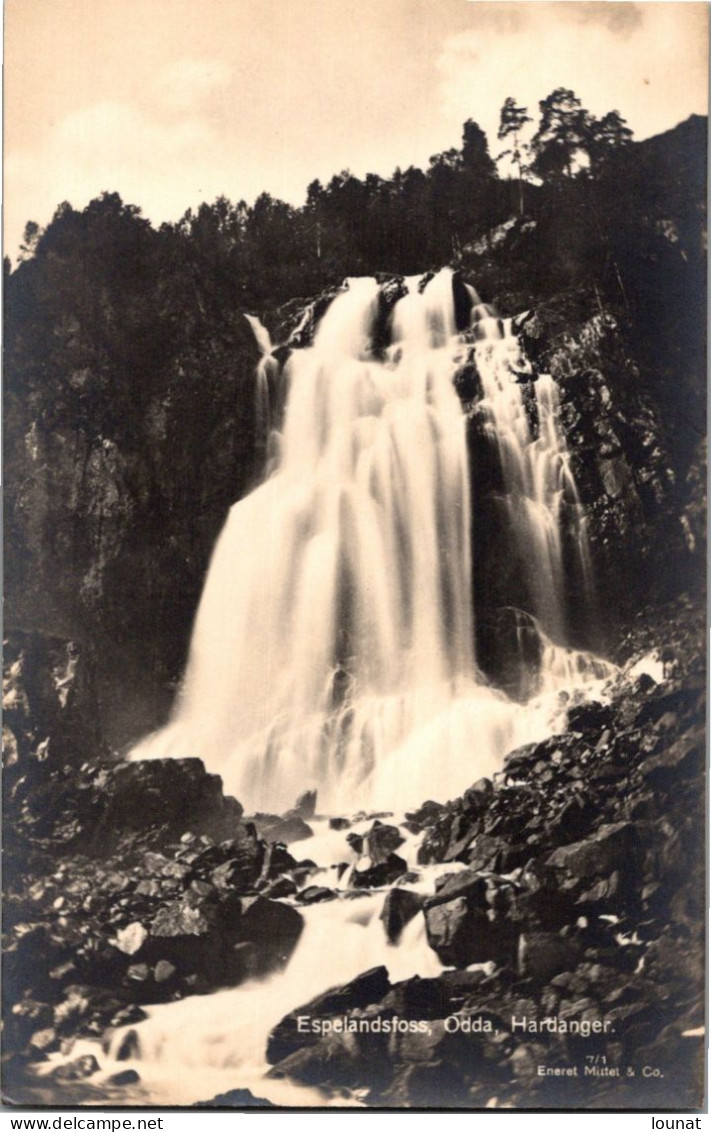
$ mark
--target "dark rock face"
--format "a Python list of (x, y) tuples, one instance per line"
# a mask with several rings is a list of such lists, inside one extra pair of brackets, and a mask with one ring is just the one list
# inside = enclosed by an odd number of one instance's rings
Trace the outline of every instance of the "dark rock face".
[[(704, 569), (698, 553), (702, 499), (698, 475), (704, 461), (686, 413), (670, 402), (675, 359), (664, 364), (664, 342), (655, 358), (632, 332), (628, 314), (602, 305), (593, 291), (578, 287), (534, 303), (534, 312), (524, 324), (520, 338), (535, 369), (530, 379), (523, 379), (524, 401), (534, 435), (538, 425), (533, 386), (539, 374), (550, 373), (560, 389), (560, 417), (581, 502), (585, 508), (589, 541), (596, 577), (606, 581), (604, 609), (575, 600), (580, 584), (572, 554), (567, 556), (568, 639), (579, 646), (604, 651), (610, 647), (621, 624), (646, 600), (668, 601), (684, 586), (697, 586)], [(500, 459), (487, 429), (471, 365), (466, 364), (456, 384), (468, 408), (468, 442), (473, 493), (474, 525), (477, 535), (473, 588), (478, 629), (478, 660), (490, 677), (510, 694), (525, 699), (532, 691), (526, 682), (540, 645), (536, 633), (522, 633), (521, 617), (533, 612), (532, 599), (523, 581), (519, 548), (508, 530)], [(687, 359), (683, 381), (690, 404), (698, 404), (698, 421), (704, 417), (699, 395), (702, 360)], [(531, 305), (531, 294), (508, 297), (515, 306)]]
[[(184, 665), (192, 619), (213, 545), (229, 507), (261, 476), (265, 456), (257, 437), (253, 388), (258, 349), (244, 317), (236, 310), (226, 321), (212, 349), (197, 346), (201, 335), (192, 314), (179, 318), (186, 336), (178, 343), (165, 324), (134, 328), (114, 291), (119, 280), (108, 281), (93, 316), (70, 314), (73, 297), (58, 299), (53, 284), (31, 282), (47, 268), (35, 262), (24, 265), (9, 330), (20, 347), (8, 360), (6, 415), (8, 556), (6, 625), (78, 642), (91, 664), (96, 692), (95, 708), (87, 717), (109, 746), (122, 747), (163, 723)], [(41, 376), (21, 358), (25, 340), (36, 341), (43, 361)], [(79, 761), (97, 753), (89, 735), (75, 751)], [(134, 263), (138, 249), (124, 247), (122, 264)], [(124, 297), (135, 293), (134, 282), (122, 285)], [(129, 361), (132, 350), (144, 356)]]
[(38, 763), (57, 765), (82, 761), (82, 752), (102, 754), (102, 739), (96, 713), (97, 693), (90, 656), (77, 642), (11, 630), (4, 641), (3, 720), (4, 734), (4, 767), (10, 781), (37, 768)]
[(303, 348), (311, 345), (318, 325), (334, 300), (345, 288), (345, 282), (328, 289), (311, 301), (295, 298), (278, 310), (273, 333), (291, 350)]

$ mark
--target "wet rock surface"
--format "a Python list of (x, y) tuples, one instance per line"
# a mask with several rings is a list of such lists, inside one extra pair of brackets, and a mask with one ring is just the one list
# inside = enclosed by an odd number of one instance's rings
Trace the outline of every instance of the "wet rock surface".
[[(570, 706), (567, 732), (513, 752), (493, 782), (482, 780), (446, 806), (429, 806), (407, 817), (427, 827), (419, 852), (422, 862), (458, 862), (466, 867), (438, 879), (433, 895), (423, 898), (396, 885), (387, 895), (381, 918), (391, 941), (413, 917), (424, 915), (429, 944), (448, 968), (437, 977), (390, 984), (384, 967), (324, 995), (288, 1015), (271, 1034), (267, 1053), (274, 1074), (324, 1088), (359, 1090), (367, 1105), (467, 1107), (662, 1107), (700, 1104), (703, 1092), (704, 944), (704, 820), (702, 792), (704, 668), (701, 623), (688, 599), (656, 615), (668, 658), (665, 679), (625, 671), (609, 685), (607, 701)], [(622, 651), (635, 658), (649, 642), (647, 618), (627, 632)], [(326, 1034), (298, 1034), (296, 1020), (300, 1013), (332, 1022)]]

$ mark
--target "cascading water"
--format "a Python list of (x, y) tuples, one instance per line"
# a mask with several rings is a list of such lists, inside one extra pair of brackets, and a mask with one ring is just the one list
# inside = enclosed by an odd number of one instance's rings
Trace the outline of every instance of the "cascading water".
[[(216, 547), (199, 609), (182, 693), (171, 726), (136, 749), (135, 757), (198, 755), (248, 807), (282, 809), (305, 787), (317, 786), (324, 811), (351, 812), (355, 805), (407, 806), (433, 795), (443, 800), (462, 791), (474, 778), (497, 770), (507, 749), (543, 737), (549, 725), (550, 705), (518, 706), (488, 685), (475, 666), (472, 616), (470, 504), (465, 419), (453, 382), (468, 338), (457, 334), (452, 272), (445, 268), (426, 284), (410, 278), (389, 319), (389, 345), (377, 353), (374, 347), (380, 288), (374, 279), (351, 279), (323, 316), (312, 346), (292, 353), (285, 376), (289, 388), (280, 465), (261, 487), (233, 507)], [(518, 380), (526, 363), (509, 321), (497, 319), (468, 287), (475, 361), (484, 388), (480, 408), (500, 455), (510, 522), (525, 550), (534, 616), (549, 643), (565, 644), (561, 509), (577, 515), (576, 541), (587, 569), (583, 520), (557, 416), (557, 389), (549, 376), (537, 380), (538, 430), (531, 430)], [(271, 342), (253, 319), (263, 353), (257, 380), (262, 404)]]
[[(299, 945), (287, 968), (263, 980), (251, 980), (236, 988), (150, 1007), (147, 1021), (108, 1032), (103, 1052), (90, 1040), (77, 1042), (70, 1055), (99, 1054), (102, 1065), (101, 1075), (93, 1082), (109, 1081), (113, 1073), (135, 1070), (141, 1082), (124, 1093), (115, 1104), (189, 1105), (234, 1088), (249, 1088), (255, 1096), (268, 1098), (273, 1104), (296, 1106), (357, 1103), (345, 1093), (329, 1095), (293, 1082), (267, 1077), (266, 1046), (270, 1031), (289, 1012), (330, 988), (345, 983), (374, 966), (386, 964), (392, 982), (414, 977), (436, 977), (444, 968), (427, 942), (423, 917), (407, 924), (397, 945), (387, 945), (380, 915), (384, 896), (382, 891), (360, 892), (357, 899), (345, 898), (300, 909), (305, 922)], [(324, 865), (324, 880), (332, 864), (348, 856), (357, 859), (338, 832), (328, 829), (326, 820), (315, 821), (315, 836), (308, 841), (309, 852)], [(419, 868), (424, 877), (407, 887), (423, 894), (431, 891), (436, 877), (463, 868), (457, 863), (429, 866), (425, 871), (415, 864), (420, 838), (402, 830), (406, 843), (397, 849), (412, 869)], [(353, 825), (352, 832), (365, 832), (373, 823), (367, 820)], [(61, 1055), (52, 1055), (44, 1070), (50, 1074)]]
[(592, 574), (584, 514), (570, 466), (566, 440), (559, 423), (559, 391), (551, 376), (543, 373), (530, 382), (534, 401), (530, 411), (524, 397), (522, 379), (535, 377), (511, 325), (511, 319), (501, 320), (492, 315), (490, 306), (475, 305), (472, 316), (476, 366), (482, 382), (483, 396), (477, 408), (485, 423), (483, 428), (499, 455), (508, 523), (519, 545), (533, 614), (549, 636), (562, 644), (567, 637), (563, 542), (565, 513), (567, 529), (578, 562), (584, 601), (590, 602), (593, 593)]
[[(320, 813), (348, 815), (356, 835), (370, 827), (352, 815), (369, 807), (401, 811), (430, 797), (444, 801), (500, 768), (507, 750), (544, 737), (563, 719), (562, 689), (594, 688), (612, 672), (607, 662), (566, 646), (566, 546), (573, 546), (584, 588), (591, 585), (585, 526), (559, 421), (557, 388), (550, 377), (534, 374), (512, 329), (465, 284), (456, 302), (451, 271), (444, 270), (426, 283), (422, 276), (405, 280), (382, 333), (383, 295), (374, 279), (350, 280), (322, 318), (312, 346), (294, 351), (281, 378), (289, 388), (279, 459), (261, 486), (233, 508), (215, 550), (197, 617), (184, 687), (171, 724), (135, 750), (134, 757), (199, 756), (247, 806), (280, 810), (306, 787), (317, 787)], [(388, 945), (379, 917), (385, 893), (376, 889), (354, 901), (346, 890), (356, 855), (342, 833), (317, 817), (307, 851), (334, 900), (303, 908), (304, 932), (286, 969), (217, 994), (149, 1008), (147, 1021), (113, 1034), (103, 1074), (136, 1064), (142, 1083), (123, 1102), (190, 1103), (239, 1086), (279, 1104), (345, 1103), (283, 1081), (266, 1078), (265, 1046), (270, 1030), (288, 1011), (377, 964), (386, 964), (391, 980), (437, 974), (441, 965), (426, 940), (423, 916), (411, 920), (397, 946)], [(525, 707), (489, 685), (476, 663), (471, 560), (505, 532), (518, 546), (521, 604), (509, 608), (514, 643), (527, 673)], [(466, 429), (474, 425), (494, 456), (498, 528), (473, 531)], [(278, 366), (266, 331), (251, 318), (262, 352), (257, 378), (257, 426), (266, 440), (277, 425), (274, 391)], [(399, 852), (407, 863), (406, 887), (431, 893), (437, 875), (463, 866), (417, 864), (418, 841), (404, 824)], [(465, 415), (453, 380), (473, 363), (481, 386)], [(482, 493), (474, 463), (473, 491)]]
[(267, 330), (257, 318), (247, 314), (245, 316), (251, 328), (261, 354), (256, 370), (255, 411), (255, 448), (263, 453), (267, 471), (271, 471), (276, 464), (275, 449), (278, 450), (278, 433), (275, 427), (275, 420), (278, 400), (274, 394), (274, 388), (278, 382), (279, 366), (273, 355), (271, 338)]

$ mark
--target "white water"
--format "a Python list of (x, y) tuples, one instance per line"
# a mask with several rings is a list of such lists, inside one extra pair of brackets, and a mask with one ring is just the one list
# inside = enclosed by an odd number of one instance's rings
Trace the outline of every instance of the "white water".
[[(462, 340), (456, 333), (451, 271), (443, 270), (420, 293), (415, 276), (391, 315), (391, 344), (384, 359), (375, 359), (369, 345), (378, 303), (378, 284), (372, 279), (351, 279), (321, 321), (312, 347), (294, 352), (287, 366), (289, 391), (279, 466), (263, 485), (232, 508), (214, 553), (198, 612), (184, 686), (170, 726), (138, 747), (133, 757), (200, 756), (248, 808), (284, 809), (303, 788), (316, 786), (325, 812), (348, 812), (356, 802), (370, 808), (415, 805), (424, 797), (452, 798), (478, 776), (493, 774), (510, 748), (542, 737), (550, 729), (551, 702), (516, 705), (486, 684), (474, 665), (471, 581), (470, 508), (464, 417), (451, 380), (462, 357)], [(559, 652), (542, 651), (559, 672), (565, 637), (561, 513), (573, 513), (581, 561), (589, 572), (583, 519), (558, 418), (557, 389), (549, 376), (535, 382), (540, 435), (532, 436), (517, 378), (528, 365), (508, 320), (493, 318), (491, 308), (475, 304), (471, 316), (489, 426), (500, 450), (512, 523), (525, 549), (537, 623)], [(258, 372), (258, 427), (269, 432), (269, 335), (251, 318), (263, 354)], [(581, 653), (564, 672), (577, 684), (592, 676)], [(544, 671), (538, 690), (557, 690), (564, 681)]]

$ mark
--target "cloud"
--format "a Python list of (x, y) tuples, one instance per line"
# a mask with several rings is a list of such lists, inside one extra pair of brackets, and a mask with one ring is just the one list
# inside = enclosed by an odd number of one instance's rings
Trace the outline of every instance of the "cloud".
[[(103, 101), (72, 113), (59, 120), (42, 148), (8, 155), (5, 167), (6, 199), (6, 242), (9, 249), (15, 246), (28, 218), (45, 224), (60, 200), (68, 200), (79, 209), (103, 190), (118, 191), (127, 202), (139, 204), (148, 216), (160, 221), (168, 217), (177, 218), (197, 196), (213, 197), (226, 190), (221, 136), (209, 117), (198, 112), (164, 119), (123, 101)], [(195, 170), (193, 185), (188, 193), (181, 171), (186, 168)]]
[(642, 25), (644, 17), (643, 5), (626, 0), (621, 3), (608, 0), (601, 2), (581, 2), (563, 5), (567, 10), (565, 14), (571, 20), (580, 24), (600, 24), (612, 33), (627, 36)]
[(473, 4), (471, 28), (447, 38), (438, 60), (440, 105), (444, 114), (454, 123), (473, 117), (487, 132), (492, 150), (496, 154), (499, 109), (509, 95), (534, 113), (540, 101), (558, 86), (571, 87), (590, 111), (599, 116), (616, 108), (640, 138), (665, 130), (692, 113), (706, 113), (706, 5), (690, 3), (594, 4), (560, 2), (520, 4), (524, 18), (506, 28)]
[(51, 146), (62, 167), (69, 162), (98, 170), (115, 171), (144, 162), (151, 162), (175, 158), (200, 143), (207, 125), (198, 116), (165, 123), (151, 118), (129, 104), (116, 101), (106, 101), (76, 112), (61, 120), (56, 129)]
[(479, 2), (475, 0), (469, 10), (473, 13), (477, 29), (489, 29), (501, 33), (512, 33), (523, 29), (528, 22), (529, 14), (526, 4), (517, 3), (506, 0), (495, 0), (495, 2)]
[(147, 216), (159, 222), (167, 218), (177, 219), (196, 200), (209, 199), (229, 190), (229, 159), (225, 153), (224, 111), (230, 96), (233, 71), (227, 63), (215, 59), (180, 57), (162, 68), (153, 80), (134, 90), (134, 97), (103, 99), (76, 109), (52, 122), (40, 146), (19, 148), (7, 155), (5, 167), (5, 225), (6, 247), (16, 248), (28, 218), (46, 224), (60, 200), (68, 200), (79, 209), (103, 190), (118, 191), (126, 201), (140, 205)]
[(169, 109), (177, 111), (194, 111), (209, 105), (214, 95), (229, 87), (232, 77), (232, 68), (220, 60), (182, 58), (169, 65), (159, 74), (154, 85), (154, 93), (159, 104)]

